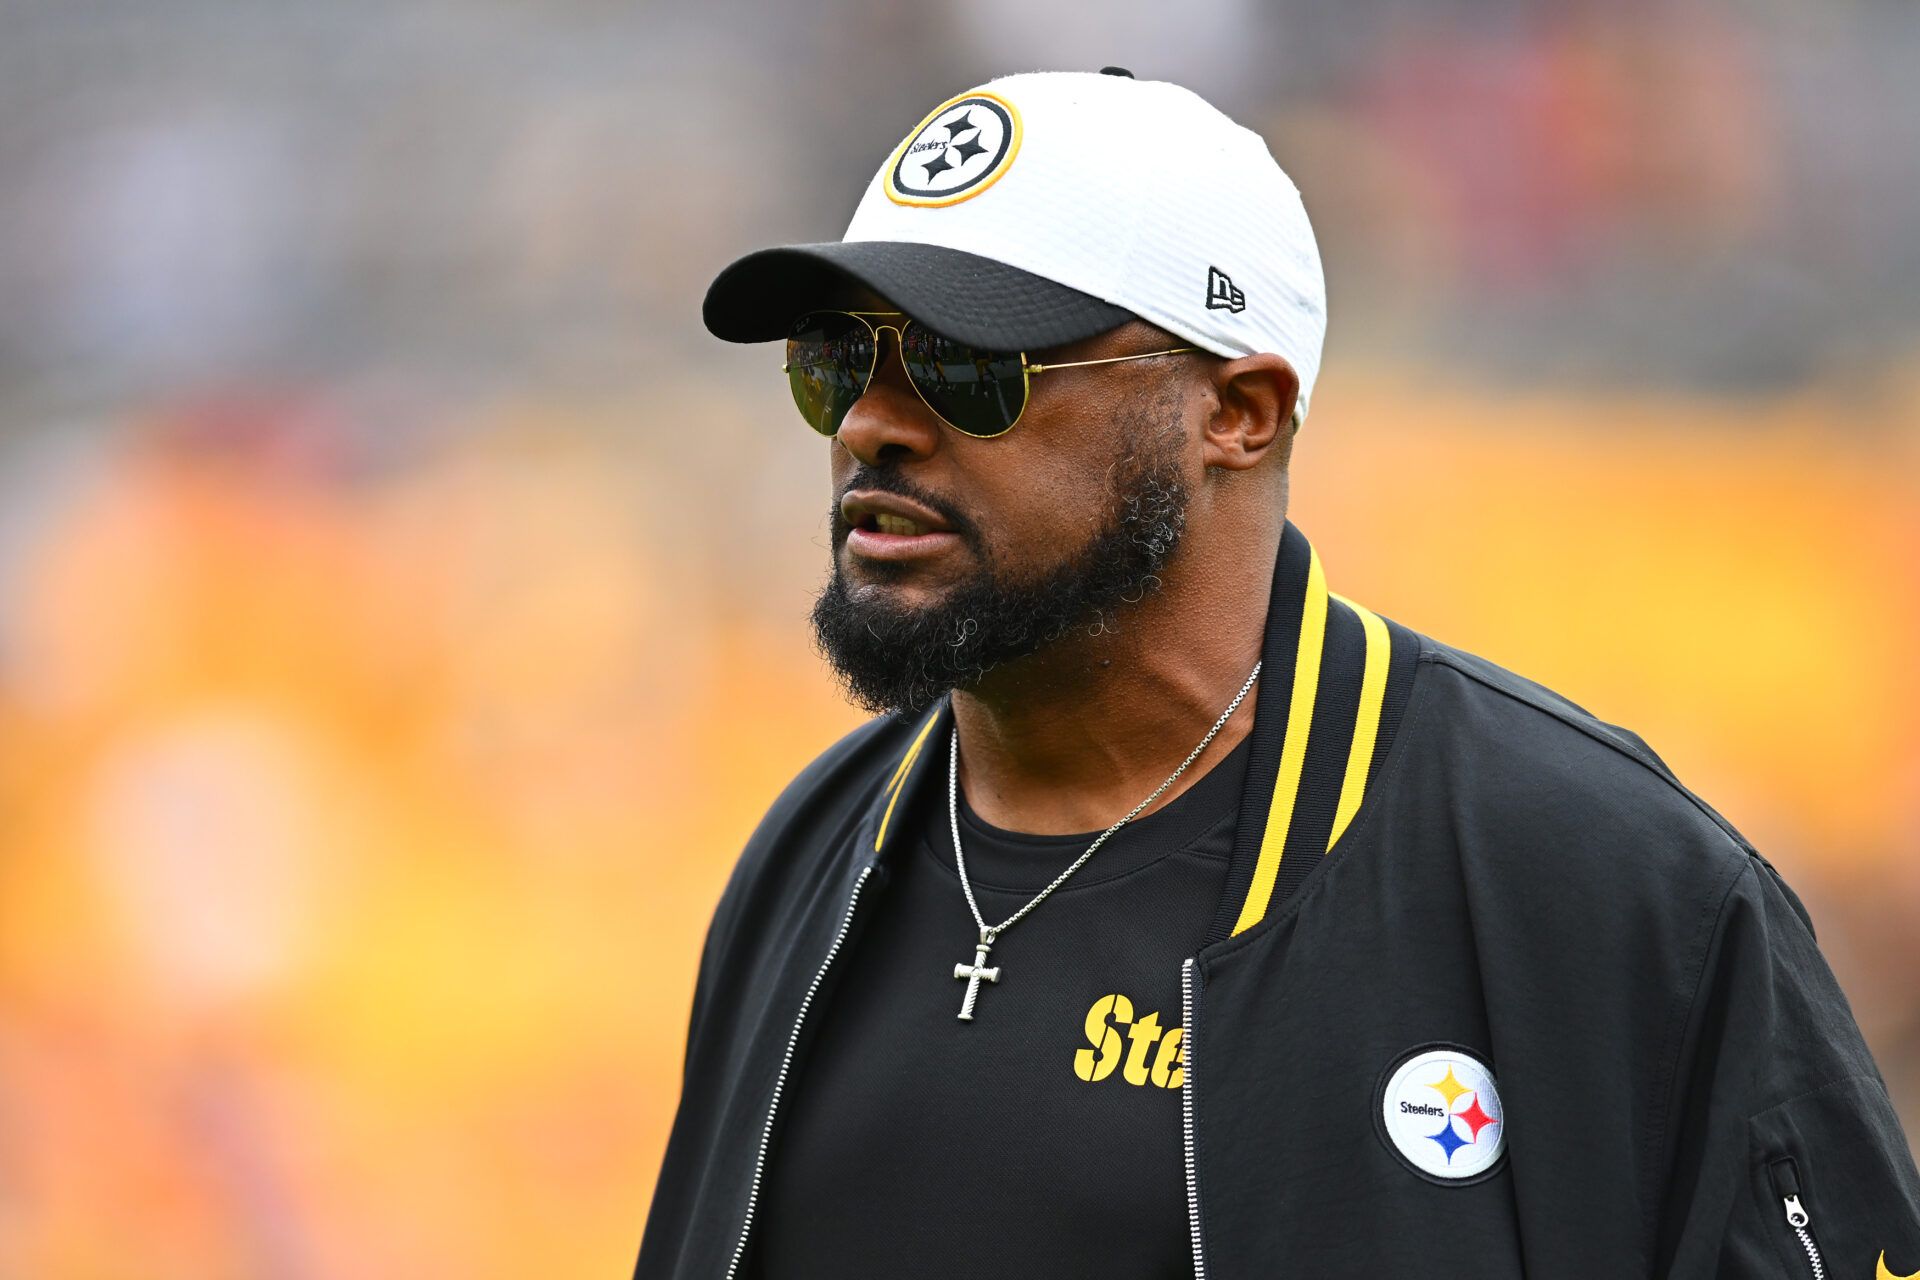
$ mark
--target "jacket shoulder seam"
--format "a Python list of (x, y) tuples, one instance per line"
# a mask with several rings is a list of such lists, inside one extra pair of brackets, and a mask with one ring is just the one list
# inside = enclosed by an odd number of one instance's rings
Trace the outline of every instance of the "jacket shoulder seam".
[(1423, 636), (1422, 662), (1443, 666), (1476, 683), (1553, 719), (1630, 759), (1680, 795), (1741, 849), (1750, 854), (1757, 853), (1748, 840), (1721, 815), (1674, 776), (1670, 770), (1630, 744), (1607, 732), (1597, 719), (1582, 720), (1543, 700), (1491, 680), (1482, 673), (1455, 660), (1443, 647)]
[(1877, 1091), (1891, 1102), (1891, 1098), (1886, 1089), (1884, 1077), (1873, 1071), (1850, 1071), (1828, 1078), (1821, 1083), (1791, 1096), (1768, 1104), (1748, 1114), (1744, 1118), (1750, 1124), (1764, 1115), (1826, 1091), (1837, 1085), (1849, 1083), (1857, 1080), (1866, 1081), (1873, 1085)]
[[(1706, 897), (1695, 933), (1690, 962), (1691, 976), (1687, 984), (1687, 997), (1667, 1023), (1664, 1042), (1659, 1056), (1660, 1076), (1655, 1082), (1655, 1096), (1661, 1098), (1661, 1111), (1645, 1134), (1640, 1158), (1644, 1172), (1658, 1175), (1664, 1162), (1662, 1155), (1667, 1149), (1680, 1084), (1678, 1061), (1698, 1009), (1706, 978), (1707, 958), (1742, 875), (1754, 869), (1752, 857), (1731, 857), (1723, 885)], [(1650, 1258), (1657, 1249), (1660, 1225), (1656, 1218), (1650, 1217), (1643, 1249)], [(1663, 1177), (1648, 1185), (1664, 1185)]]

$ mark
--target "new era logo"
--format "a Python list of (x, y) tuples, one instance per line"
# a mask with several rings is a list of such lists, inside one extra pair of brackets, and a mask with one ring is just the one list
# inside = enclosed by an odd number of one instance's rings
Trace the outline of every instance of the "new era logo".
[(1217, 268), (1209, 266), (1206, 306), (1210, 309), (1225, 309), (1237, 313), (1245, 310), (1245, 299), (1242, 290), (1235, 286), (1229, 277)]

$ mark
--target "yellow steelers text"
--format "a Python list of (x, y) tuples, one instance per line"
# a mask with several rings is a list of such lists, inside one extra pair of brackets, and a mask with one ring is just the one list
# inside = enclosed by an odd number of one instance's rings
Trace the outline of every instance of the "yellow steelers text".
[(1107, 1079), (1117, 1069), (1128, 1084), (1180, 1088), (1184, 1077), (1183, 1028), (1161, 1029), (1157, 1011), (1136, 1016), (1133, 1003), (1127, 996), (1115, 993), (1095, 999), (1085, 1016), (1084, 1031), (1090, 1047), (1075, 1050), (1074, 1071), (1081, 1080), (1095, 1082)]

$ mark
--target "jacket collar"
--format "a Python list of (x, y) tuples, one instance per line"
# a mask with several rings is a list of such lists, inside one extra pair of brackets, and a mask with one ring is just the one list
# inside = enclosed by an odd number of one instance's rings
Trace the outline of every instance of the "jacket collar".
[[(1266, 622), (1249, 762), (1227, 883), (1203, 946), (1246, 931), (1272, 916), (1349, 828), (1361, 805), (1381, 747), (1381, 711), (1387, 699), (1391, 644), (1386, 622), (1363, 606), (1329, 591), (1318, 554), (1295, 524), (1287, 520), (1276, 557)], [(860, 834), (855, 865), (876, 863), (899, 833), (899, 818), (914, 808), (928, 788), (944, 785), (946, 770), (938, 764), (952, 727), (951, 698), (943, 698), (913, 726), (909, 740), (872, 803)]]

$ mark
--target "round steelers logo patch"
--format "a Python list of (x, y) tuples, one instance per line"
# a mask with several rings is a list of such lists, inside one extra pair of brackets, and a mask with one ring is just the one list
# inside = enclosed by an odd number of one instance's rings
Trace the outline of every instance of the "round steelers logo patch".
[(1476, 1055), (1458, 1046), (1439, 1044), (1408, 1051), (1384, 1074), (1378, 1097), (1379, 1134), (1388, 1146), (1419, 1175), (1443, 1183), (1466, 1183), (1492, 1176), (1505, 1153), (1504, 1112), (1492, 1071)]
[(990, 187), (1013, 164), (1022, 138), (1019, 113), (1010, 102), (995, 95), (976, 91), (948, 101), (928, 116), (903, 143), (890, 160), (884, 184), (888, 197), (898, 205), (943, 206), (969, 199)]

